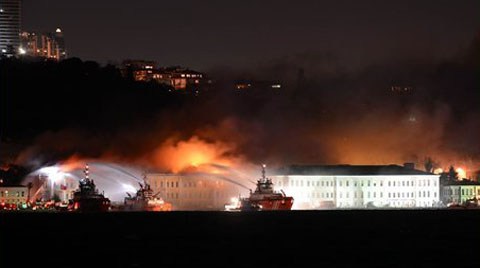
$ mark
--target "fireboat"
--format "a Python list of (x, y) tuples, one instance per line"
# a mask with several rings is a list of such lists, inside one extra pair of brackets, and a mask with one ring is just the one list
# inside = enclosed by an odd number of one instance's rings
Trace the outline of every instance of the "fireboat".
[(153, 192), (150, 185), (148, 184), (144, 174), (144, 184), (139, 183), (140, 188), (133, 197), (129, 192), (124, 200), (124, 210), (131, 211), (171, 211), (171, 204), (166, 202), (162, 198), (158, 198), (159, 193), (155, 194)]
[(93, 180), (89, 178), (89, 167), (86, 163), (84, 173), (86, 178), (79, 180), (79, 188), (73, 194), (73, 199), (69, 200), (68, 210), (72, 211), (87, 212), (107, 212), (110, 208), (110, 200), (105, 197), (103, 193), (99, 193)]
[(259, 211), (282, 210), (291, 210), (294, 199), (290, 196), (286, 196), (282, 189), (279, 193), (273, 189), (273, 181), (265, 176), (266, 170), (265, 171), (266, 166), (264, 163), (262, 166), (262, 177), (257, 180), (256, 188), (254, 192), (250, 191), (249, 197), (240, 197), (238, 201), (238, 206), (231, 210), (248, 211)]

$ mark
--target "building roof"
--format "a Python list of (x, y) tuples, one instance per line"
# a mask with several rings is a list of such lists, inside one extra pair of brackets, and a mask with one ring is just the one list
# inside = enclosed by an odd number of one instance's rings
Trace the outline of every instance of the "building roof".
[(0, 183), (0, 188), (20, 188), (24, 187), (26, 188), (27, 186), (16, 184), (12, 184), (2, 183), (1, 185)]
[(479, 186), (480, 184), (480, 182), (471, 180), (460, 180), (462, 181), (458, 181), (450, 182), (444, 186)]
[(434, 174), (423, 171), (396, 165), (292, 165), (278, 169), (273, 173), (276, 175), (314, 175), (337, 176), (357, 176), (380, 175), (434, 175)]

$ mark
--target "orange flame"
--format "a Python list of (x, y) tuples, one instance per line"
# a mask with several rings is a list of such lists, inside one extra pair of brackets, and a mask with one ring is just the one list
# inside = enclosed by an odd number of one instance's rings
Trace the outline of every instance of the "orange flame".
[(240, 160), (232, 156), (234, 148), (233, 146), (219, 142), (209, 142), (202, 140), (195, 135), (188, 140), (184, 141), (177, 141), (170, 139), (163, 143), (153, 154), (153, 161), (156, 166), (176, 173), (192, 169), (201, 169), (205, 170), (210, 164), (216, 164), (226, 166), (232, 166)]

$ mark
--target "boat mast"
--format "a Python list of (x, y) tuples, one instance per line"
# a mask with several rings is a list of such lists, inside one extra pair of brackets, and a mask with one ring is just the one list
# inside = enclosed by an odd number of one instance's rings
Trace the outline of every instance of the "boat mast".
[(265, 176), (266, 170), (266, 164), (262, 164), (262, 180), (265, 181), (266, 181), (266, 174)]

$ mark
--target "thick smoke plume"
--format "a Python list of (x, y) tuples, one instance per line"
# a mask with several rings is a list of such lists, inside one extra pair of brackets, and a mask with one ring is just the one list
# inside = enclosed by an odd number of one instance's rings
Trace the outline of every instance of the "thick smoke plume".
[[(120, 78), (108, 83), (94, 80), (85, 82), (70, 90), (86, 91), (92, 98), (83, 106), (85, 98), (68, 99), (76, 109), (44, 112), (49, 119), (60, 117), (60, 124), (41, 126), (30, 144), (17, 158), (18, 163), (40, 165), (76, 156), (82, 158), (92, 158), (131, 164), (167, 172), (183, 172), (214, 165), (251, 169), (263, 163), (273, 166), (293, 164), (399, 164), (412, 161), (422, 170), (424, 158), (431, 157), (441, 169), (452, 165), (465, 167), (470, 173), (480, 168), (480, 150), (478, 142), (480, 135), (478, 78), (480, 69), (477, 62), (468, 60), (479, 50), (478, 39), (470, 52), (460, 59), (448, 62), (418, 61), (406, 61), (374, 66), (357, 73), (342, 72), (337, 68), (327, 71), (324, 64), (319, 64), (322, 68), (310, 70), (302, 68), (304, 62), (276, 61), (269, 72), (268, 66), (262, 65), (260, 75), (274, 79), (284, 78), (282, 90), (256, 89), (242, 91), (235, 90), (232, 80), (244, 78), (246, 72), (229, 71), (229, 79), (218, 80), (215, 88), (198, 96), (170, 93), (151, 85), (135, 83), (125, 86)], [(92, 72), (106, 73), (98, 65)], [(66, 90), (60, 83), (55, 90)], [(99, 86), (90, 93), (88, 86)], [(103, 90), (102, 94), (94, 93)]]

